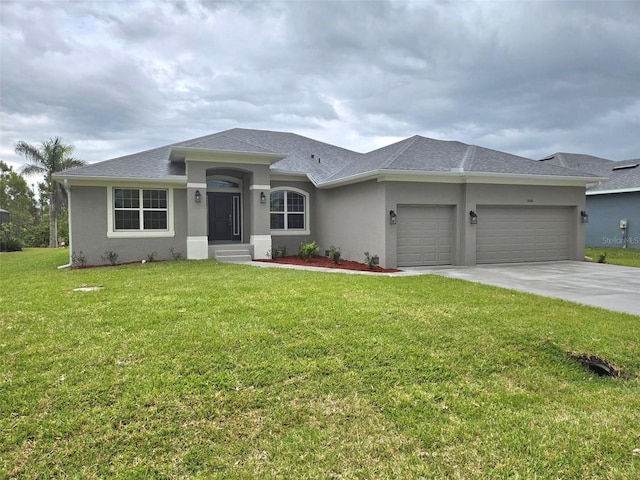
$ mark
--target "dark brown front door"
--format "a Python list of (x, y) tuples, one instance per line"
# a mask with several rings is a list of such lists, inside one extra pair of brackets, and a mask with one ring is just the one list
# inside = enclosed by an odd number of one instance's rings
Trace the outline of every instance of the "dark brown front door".
[(241, 239), (240, 230), (240, 195), (233, 193), (211, 192), (207, 194), (208, 201), (209, 231), (208, 237), (210, 241), (237, 241)]

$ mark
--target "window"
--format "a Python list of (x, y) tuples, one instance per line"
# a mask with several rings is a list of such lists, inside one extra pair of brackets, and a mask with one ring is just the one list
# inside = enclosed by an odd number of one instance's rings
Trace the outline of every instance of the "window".
[(270, 199), (270, 213), (271, 230), (295, 231), (297, 233), (308, 233), (307, 204), (307, 195), (302, 192), (290, 190), (277, 190), (271, 192)]
[(168, 191), (164, 189), (135, 189), (113, 188), (114, 204), (114, 214), (113, 219), (114, 231), (130, 231), (134, 230), (141, 231), (168, 231)]
[(232, 188), (236, 189), (240, 188), (239, 183), (221, 178), (214, 178), (210, 179), (207, 179), (206, 183), (208, 189), (219, 188)]

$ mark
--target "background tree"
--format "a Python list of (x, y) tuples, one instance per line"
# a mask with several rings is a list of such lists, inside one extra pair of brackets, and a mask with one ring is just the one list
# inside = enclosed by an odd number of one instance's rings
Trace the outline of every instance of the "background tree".
[(15, 147), (15, 152), (33, 162), (26, 165), (21, 169), (21, 173), (28, 175), (39, 174), (43, 175), (47, 189), (47, 193), (49, 208), (49, 247), (58, 247), (58, 217), (64, 202), (65, 193), (63, 186), (52, 178), (53, 174), (67, 169), (86, 165), (86, 162), (72, 157), (74, 147), (63, 143), (59, 136), (44, 142), (38, 147), (23, 141), (18, 142)]
[(14, 171), (12, 167), (1, 161), (0, 162), (0, 208), (7, 210), (11, 216), (11, 223), (3, 225), (2, 234), (5, 248), (7, 243), (15, 243), (16, 246), (28, 245), (32, 245), (32, 233), (38, 217), (38, 211), (33, 191), (29, 187), (23, 177)]

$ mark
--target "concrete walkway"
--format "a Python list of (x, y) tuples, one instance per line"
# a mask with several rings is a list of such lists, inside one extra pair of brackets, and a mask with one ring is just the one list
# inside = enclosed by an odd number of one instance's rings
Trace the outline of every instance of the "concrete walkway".
[(570, 301), (578, 303), (636, 315), (640, 315), (640, 268), (575, 261), (487, 265), (468, 267), (424, 267), (404, 268), (407, 272), (438, 275), (502, 287)]

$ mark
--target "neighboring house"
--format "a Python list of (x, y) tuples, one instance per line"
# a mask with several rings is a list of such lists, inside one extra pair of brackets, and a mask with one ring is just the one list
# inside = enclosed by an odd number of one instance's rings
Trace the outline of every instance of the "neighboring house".
[(613, 247), (640, 248), (640, 159), (635, 159), (623, 161), (613, 161), (602, 158), (579, 154), (563, 153), (557, 153), (541, 161), (547, 164), (557, 165), (597, 175), (607, 179), (587, 185), (586, 194), (586, 207), (589, 218), (586, 230), (586, 245), (590, 247)]
[(323, 251), (333, 245), (342, 249), (343, 258), (362, 261), (365, 250), (380, 257), (380, 266), (390, 267), (583, 259), (584, 229), (579, 212), (585, 210), (585, 184), (601, 180), (598, 176), (455, 141), (443, 141), (415, 136), (365, 154), (358, 153), (291, 133), (242, 129), (230, 130), (58, 173), (53, 177), (67, 187), (69, 198), (71, 255), (82, 251), (89, 264), (106, 263), (99, 258), (109, 251), (117, 253), (121, 262), (140, 260), (157, 251), (157, 258), (170, 258), (170, 248), (192, 259), (235, 257), (266, 259), (275, 245), (287, 247), (287, 252), (295, 254), (300, 243), (315, 240)]
[(8, 210), (2, 209), (0, 207), (0, 224), (4, 223), (8, 223), (11, 221), (10, 218), (10, 212), (6, 211)]

